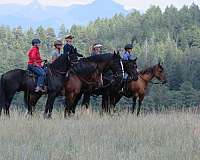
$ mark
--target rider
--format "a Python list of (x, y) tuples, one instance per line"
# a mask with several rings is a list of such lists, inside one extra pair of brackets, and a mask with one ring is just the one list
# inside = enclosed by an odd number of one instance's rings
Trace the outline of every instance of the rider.
[(69, 54), (69, 59), (72, 65), (75, 63), (77, 63), (78, 59), (78, 57), (82, 57), (84, 56), (80, 54), (76, 51), (78, 50), (73, 46), (73, 39), (75, 37), (70, 34), (65, 37), (66, 43), (66, 44), (63, 49), (64, 53), (65, 54)]
[(96, 55), (101, 54), (101, 48), (103, 45), (95, 43), (92, 47), (92, 51), (91, 55)]
[(61, 52), (62, 46), (63, 44), (61, 40), (56, 40), (54, 43), (55, 50), (53, 51), (52, 56), (52, 62), (53, 62), (63, 53)]
[(43, 68), (42, 67), (42, 61), (39, 50), (41, 41), (38, 39), (33, 39), (32, 42), (32, 48), (28, 51), (27, 55), (28, 54), (29, 61), (28, 62), (28, 70), (32, 71), (32, 72), (38, 76), (37, 83), (37, 85), (35, 89), (35, 92), (39, 92), (40, 91), (45, 92), (45, 90), (43, 90), (44, 83), (45, 77), (45, 72)]
[[(129, 76), (130, 76), (131, 80), (136, 80), (138, 79), (137, 70), (136, 71), (137, 65), (136, 63), (137, 57), (133, 52), (133, 45), (131, 44), (127, 44), (127, 46), (126, 44), (124, 48), (125, 50), (125, 51), (123, 55), (123, 59), (125, 62), (126, 60), (129, 65), (130, 63), (129, 67), (130, 66), (127, 70), (127, 72), (128, 74), (125, 74), (125, 79), (127, 79), (129, 74)], [(134, 67), (136, 68), (133, 68)]]

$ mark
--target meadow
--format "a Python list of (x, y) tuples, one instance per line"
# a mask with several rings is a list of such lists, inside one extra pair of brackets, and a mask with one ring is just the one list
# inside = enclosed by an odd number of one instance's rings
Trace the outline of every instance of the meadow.
[(200, 160), (200, 118), (199, 114), (191, 111), (183, 112), (171, 111), (159, 113), (142, 114), (139, 118), (132, 114), (124, 113), (113, 114), (112, 116), (106, 115), (100, 116), (100, 114), (95, 112), (88, 114), (79, 112), (72, 118), (64, 119), (62, 113), (54, 112), (52, 120), (44, 120), (41, 113), (38, 113), (31, 118), (27, 118), (23, 113), (16, 111), (11, 111), (11, 117), (9, 118), (2, 116), (0, 119), (0, 160)]

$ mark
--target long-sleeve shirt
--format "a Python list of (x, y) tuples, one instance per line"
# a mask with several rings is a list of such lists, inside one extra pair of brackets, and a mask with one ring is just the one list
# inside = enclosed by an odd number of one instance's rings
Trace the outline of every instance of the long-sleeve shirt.
[(28, 51), (27, 55), (28, 53), (28, 59), (29, 57), (28, 64), (35, 65), (39, 67), (42, 67), (42, 60), (40, 55), (39, 48), (35, 47), (33, 47)]
[(62, 52), (57, 51), (59, 50), (55, 50), (53, 51), (52, 52), (52, 62), (53, 62), (58, 58), (61, 56)]
[(69, 54), (70, 61), (74, 62), (78, 61), (78, 57), (84, 57), (82, 55), (78, 53), (76, 48), (74, 46), (67, 44), (66, 44), (63, 49), (63, 53), (65, 54)]
[(126, 51), (127, 52), (124, 52), (123, 56), (123, 60), (133, 60), (137, 58), (135, 54), (134, 53), (130, 53)]

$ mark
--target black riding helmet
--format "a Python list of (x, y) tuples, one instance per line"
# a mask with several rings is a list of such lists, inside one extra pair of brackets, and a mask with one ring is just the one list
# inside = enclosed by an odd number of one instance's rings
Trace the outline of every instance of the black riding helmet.
[(125, 45), (124, 49), (126, 50), (129, 49), (133, 49), (133, 45), (132, 44), (129, 44)]
[(35, 44), (40, 44), (42, 42), (38, 39), (33, 39), (32, 42), (33, 47)]

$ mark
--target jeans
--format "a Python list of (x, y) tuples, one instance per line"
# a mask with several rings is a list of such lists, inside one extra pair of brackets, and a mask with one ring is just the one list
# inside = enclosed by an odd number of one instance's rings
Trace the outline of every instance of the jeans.
[(46, 73), (45, 72), (43, 68), (31, 65), (28, 65), (28, 70), (29, 70), (38, 76), (37, 79), (37, 86), (42, 87), (43, 87)]

